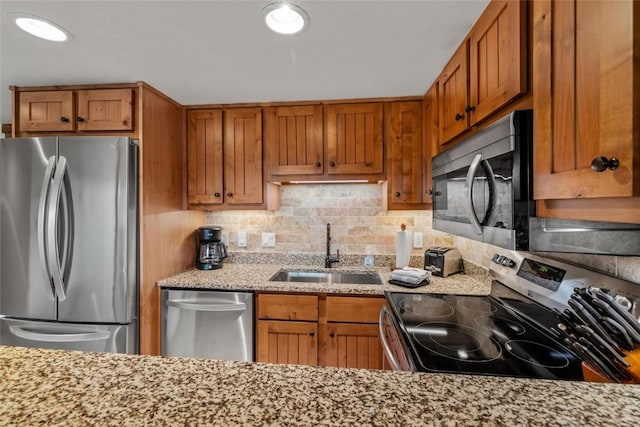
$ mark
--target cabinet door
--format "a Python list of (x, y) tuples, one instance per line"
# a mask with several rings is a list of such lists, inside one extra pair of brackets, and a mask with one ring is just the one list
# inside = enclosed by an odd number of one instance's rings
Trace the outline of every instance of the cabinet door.
[(423, 160), (422, 154), (423, 150), (422, 129), (422, 102), (399, 102), (387, 104), (385, 114), (388, 157), (388, 205), (390, 209), (405, 209), (422, 202)]
[(328, 174), (378, 174), (384, 172), (383, 125), (383, 103), (363, 103), (361, 104), (351, 104), (329, 105), (325, 107), (326, 121), (325, 133), (327, 150)]
[(220, 204), (224, 201), (222, 195), (223, 189), (222, 110), (207, 110), (197, 111), (188, 111), (187, 120), (187, 134), (188, 204)]
[[(637, 84), (639, 73), (637, 64), (640, 8), (635, 1), (550, 1), (534, 1), (534, 70), (534, 128), (536, 147), (534, 158), (534, 199), (559, 199), (628, 197), (640, 195), (640, 147), (638, 114), (640, 101)], [(619, 164), (615, 170), (606, 168), (600, 172), (592, 170), (591, 163), (601, 157), (618, 160)]]
[(23, 132), (62, 131), (74, 131), (73, 91), (41, 91), (39, 92), (21, 92), (19, 95), (19, 118), (18, 131)]
[(133, 130), (133, 89), (128, 89), (86, 90), (78, 91), (77, 123), (77, 131)]
[(323, 142), (322, 119), (322, 105), (310, 106), (273, 107), (266, 110), (266, 130), (265, 141), (269, 156), (270, 175), (306, 175), (323, 174)]
[(439, 153), (438, 134), (438, 112), (437, 103), (438, 83), (436, 82), (428, 91), (425, 95), (423, 101), (423, 167), (424, 173), (423, 192), (422, 194), (424, 203), (432, 203), (432, 180), (431, 165), (432, 157)]
[(470, 115), (470, 122), (472, 126), (492, 113), (520, 94), (526, 92), (526, 4), (519, 1), (495, 1), (491, 1), (469, 34), (469, 52), (470, 106), (467, 110)]
[(383, 365), (383, 355), (381, 343), (379, 337), (378, 324), (362, 324), (330, 323), (321, 326), (320, 334), (324, 343), (323, 348), (325, 360), (324, 366), (347, 368), (378, 369), (382, 369)]
[(260, 108), (236, 108), (224, 110), (224, 170), (225, 204), (259, 204), (263, 202), (262, 135), (262, 113)]
[(439, 118), (440, 144), (444, 144), (464, 131), (468, 128), (468, 118), (465, 108), (469, 105), (468, 100), (468, 41), (465, 41), (456, 52), (442, 72), (438, 79), (439, 91), (438, 97), (439, 107)]
[(287, 321), (257, 320), (256, 358), (258, 362), (289, 364), (299, 364), (316, 366), (318, 356), (317, 345), (318, 323)]

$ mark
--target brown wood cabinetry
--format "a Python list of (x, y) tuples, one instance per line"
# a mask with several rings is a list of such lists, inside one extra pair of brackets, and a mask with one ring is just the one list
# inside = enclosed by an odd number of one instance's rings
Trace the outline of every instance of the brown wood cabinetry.
[(491, 1), (470, 32), (468, 38), (463, 42), (437, 79), (439, 120), (439, 143), (445, 144), (486, 118), (527, 90), (526, 69), (526, 33), (526, 3), (518, 1), (495, 1)]
[(15, 126), (16, 136), (27, 136), (31, 133), (54, 132), (116, 131), (133, 131), (133, 88), (121, 88), (119, 89), (56, 90), (33, 91), (29, 90), (17, 90), (15, 96), (17, 96), (17, 125)]
[(327, 366), (381, 369), (383, 359), (377, 324), (379, 311), (385, 300), (381, 297), (270, 294), (257, 294), (257, 315), (256, 358), (258, 362), (281, 363), (294, 363)]
[(262, 206), (264, 187), (262, 161), (262, 113), (260, 108), (234, 108), (224, 109), (190, 110), (187, 114), (187, 166), (188, 170), (187, 195), (190, 208), (212, 208), (223, 205), (230, 206)]
[(268, 152), (268, 159), (271, 176), (275, 179), (283, 175), (322, 175), (324, 171), (323, 136), (323, 105), (312, 105), (304, 106), (272, 107), (265, 109), (265, 145)]
[(383, 103), (359, 103), (357, 104), (338, 104), (325, 106), (325, 129), (327, 172), (329, 175), (380, 174), (384, 173), (383, 114)]
[[(559, 216), (567, 218), (635, 222), (640, 221), (640, 140), (640, 86), (640, 68), (638, 64), (638, 41), (640, 37), (640, 5), (633, 1), (558, 1), (542, 0), (534, 2), (533, 58), (535, 156), (534, 161), (534, 198), (540, 200), (538, 214), (542, 216)], [(624, 200), (611, 198), (627, 198), (631, 210), (619, 209)], [(617, 168), (610, 167), (604, 158), (609, 161), (617, 159)], [(581, 198), (590, 198), (589, 206), (579, 203)]]
[(432, 182), (431, 161), (434, 156), (439, 153), (438, 124), (438, 109), (437, 107), (438, 85), (437, 81), (426, 93), (423, 99), (423, 192), (423, 203), (432, 203)]
[(423, 169), (424, 163), (423, 156), (422, 121), (423, 117), (422, 102), (401, 102), (385, 104), (385, 126), (387, 149), (387, 191), (388, 209), (410, 209), (425, 208), (423, 194)]

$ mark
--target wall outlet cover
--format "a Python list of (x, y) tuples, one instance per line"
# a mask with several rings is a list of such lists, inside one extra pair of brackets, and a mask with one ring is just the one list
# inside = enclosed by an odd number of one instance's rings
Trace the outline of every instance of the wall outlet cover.
[(247, 247), (247, 235), (245, 231), (238, 231), (237, 236), (237, 243), (238, 247)]
[(262, 233), (262, 247), (275, 247), (275, 233)]
[(413, 239), (413, 247), (416, 248), (422, 248), (423, 246), (423, 233), (421, 232), (414, 232)]

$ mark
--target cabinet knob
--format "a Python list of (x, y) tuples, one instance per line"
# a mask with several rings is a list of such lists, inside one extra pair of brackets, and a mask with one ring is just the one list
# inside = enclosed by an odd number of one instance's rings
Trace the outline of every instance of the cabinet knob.
[(431, 189), (429, 189), (426, 193), (430, 195), (433, 195), (433, 190)]
[(77, 118), (76, 116), (76, 121), (79, 123), (84, 123), (85, 121), (85, 119), (79, 116)]
[(233, 193), (231, 192), (227, 192), (226, 195), (228, 197), (232, 197), (233, 195)]
[(395, 195), (396, 197), (400, 197), (401, 195), (401, 193), (400, 192), (396, 192)]
[(614, 157), (610, 159), (606, 159), (608, 157), (600, 156), (593, 159), (591, 165), (591, 170), (598, 172), (602, 172), (607, 169), (614, 170), (618, 168), (619, 164), (619, 160)]
[(334, 332), (330, 332), (329, 335), (329, 337), (333, 338), (335, 336)]
[(458, 112), (455, 116), (455, 120), (457, 121), (462, 120), (464, 119), (464, 115), (463, 115), (459, 113)]
[(63, 116), (64, 117), (60, 117), (60, 122), (64, 123), (68, 123), (69, 121), (69, 119), (68, 118)]
[(335, 165), (336, 165), (334, 161), (331, 161), (330, 164), (331, 167), (335, 167)]
[(217, 192), (213, 194), (215, 195), (214, 196), (217, 198), (218, 198), (222, 195), (218, 192)]
[(313, 337), (314, 335), (315, 337), (315, 332), (314, 331), (310, 331), (309, 336)]
[(320, 166), (321, 168), (321, 161), (320, 163), (319, 161), (315, 163), (315, 166), (319, 168)]
[(465, 108), (465, 112), (468, 113), (475, 111), (475, 106), (473, 106), (467, 105)]

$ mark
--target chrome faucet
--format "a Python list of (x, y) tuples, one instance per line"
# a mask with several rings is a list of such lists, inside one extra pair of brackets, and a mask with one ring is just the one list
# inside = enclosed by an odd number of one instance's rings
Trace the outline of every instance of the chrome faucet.
[(333, 263), (338, 263), (339, 261), (339, 250), (337, 250), (337, 254), (335, 258), (331, 256), (330, 243), (331, 239), (330, 232), (330, 225), (328, 222), (327, 227), (327, 235), (326, 239), (327, 253), (325, 260), (325, 268), (331, 268)]

